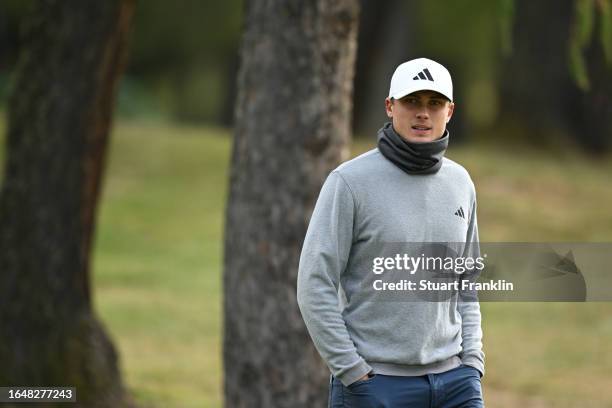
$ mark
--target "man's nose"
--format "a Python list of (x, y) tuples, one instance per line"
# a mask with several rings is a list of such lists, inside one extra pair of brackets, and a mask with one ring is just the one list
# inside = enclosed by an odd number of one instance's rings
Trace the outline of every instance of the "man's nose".
[(429, 117), (427, 110), (428, 109), (422, 108), (420, 108), (417, 113), (417, 115), (416, 115), (418, 119), (428, 119)]

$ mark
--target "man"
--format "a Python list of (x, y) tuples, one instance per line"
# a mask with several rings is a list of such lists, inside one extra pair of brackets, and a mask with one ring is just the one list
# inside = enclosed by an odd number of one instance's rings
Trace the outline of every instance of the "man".
[(300, 258), (297, 293), (300, 310), (317, 349), (332, 372), (329, 403), (331, 407), (483, 407), (480, 379), (484, 372), (480, 307), (476, 299), (454, 295), (433, 300), (397, 301), (371, 289), (372, 257), (386, 250), (385, 243), (463, 243), (463, 253), (478, 253), (475, 189), (467, 170), (444, 156), (450, 138), (446, 126), (452, 116), (454, 108), (451, 76), (447, 69), (435, 61), (420, 57), (399, 65), (392, 76), (389, 95), (385, 102), (386, 112), (391, 121), (379, 131), (378, 147), (340, 166), (330, 173), (322, 188), (312, 216)]

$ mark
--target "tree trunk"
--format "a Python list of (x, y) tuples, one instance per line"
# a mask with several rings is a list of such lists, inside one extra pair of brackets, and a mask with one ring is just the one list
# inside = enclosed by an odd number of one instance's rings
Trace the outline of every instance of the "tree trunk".
[(329, 373), (315, 349), (303, 323), (296, 303), (296, 285), (298, 261), (309, 218), (319, 190), (328, 172), (347, 156), (347, 143), (350, 137), (351, 98), (358, 19), (358, 0), (321, 0), (313, 2), (302, 0), (246, 1), (245, 29), (241, 51), (235, 133), (231, 169), (231, 182), (226, 223), (224, 291), (224, 324), (225, 406), (234, 408), (249, 407), (325, 407), (328, 391)]
[(515, 0), (514, 28), (512, 33), (513, 51), (511, 57), (504, 61), (501, 78), (501, 91), (502, 113), (513, 125), (518, 123), (528, 141), (535, 143), (560, 133), (569, 134), (577, 138), (579, 142), (582, 135), (573, 132), (582, 122), (580, 103), (580, 92), (571, 74), (568, 52), (571, 25), (574, 11), (574, 0)]
[(73, 386), (77, 388), (77, 407), (120, 407), (130, 405), (121, 383), (116, 351), (92, 309), (89, 269), (96, 210), (112, 113), (118, 80), (124, 65), (127, 38), (135, 3), (130, 0), (98, 1), (39, 1), (24, 30), (23, 48), (17, 68), (17, 74), (9, 104), (5, 174), (0, 196), (0, 385)]
[(384, 100), (388, 96), (391, 77), (396, 67), (401, 63), (419, 56), (415, 52), (415, 39), (418, 39), (415, 22), (417, 14), (418, 2), (398, 0), (386, 0), (383, 7), (378, 0), (361, 0), (361, 14), (358, 37), (359, 50), (357, 55), (354, 88), (354, 114), (353, 122), (356, 135), (365, 136), (371, 140), (377, 140), (377, 132), (389, 119), (385, 114)]

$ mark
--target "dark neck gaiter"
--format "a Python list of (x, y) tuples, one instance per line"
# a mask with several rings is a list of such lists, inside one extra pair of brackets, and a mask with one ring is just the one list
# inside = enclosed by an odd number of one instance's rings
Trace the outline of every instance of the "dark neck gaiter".
[(429, 174), (437, 172), (441, 167), (442, 163), (442, 159), (448, 146), (449, 136), (448, 129), (440, 138), (430, 142), (418, 143), (409, 142), (403, 139), (393, 128), (392, 123), (387, 123), (378, 131), (378, 147), (381, 153), (389, 160), (405, 172), (409, 174)]

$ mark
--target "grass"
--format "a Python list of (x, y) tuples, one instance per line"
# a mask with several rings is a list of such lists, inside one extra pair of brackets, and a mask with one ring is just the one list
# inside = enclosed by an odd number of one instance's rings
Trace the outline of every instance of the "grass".
[(220, 265), (221, 261), (222, 211), (225, 199), (229, 145), (226, 132), (210, 129), (140, 124), (125, 124), (115, 129), (99, 222), (95, 259), (97, 307), (113, 333), (121, 351), (126, 381), (138, 401), (161, 407), (216, 407), (221, 405), (220, 375), (221, 371), (221, 286)]
[[(160, 407), (221, 407), (221, 267), (223, 212), (228, 178), (229, 132), (222, 129), (121, 122), (114, 129), (98, 222), (93, 266), (96, 308), (119, 349), (125, 382), (141, 405)], [(487, 372), (483, 385), (488, 405), (496, 407), (612, 407), (612, 311), (611, 303), (482, 303), (485, 350), (487, 354)], [(480, 232), (482, 241), (612, 241), (612, 213), (606, 205), (612, 201), (612, 183), (607, 179), (612, 170), (611, 161), (592, 162), (584, 157), (468, 145), (450, 148), (449, 156), (464, 165), (471, 173), (478, 190)], [(355, 154), (371, 147), (367, 142), (358, 142), (354, 147)]]

